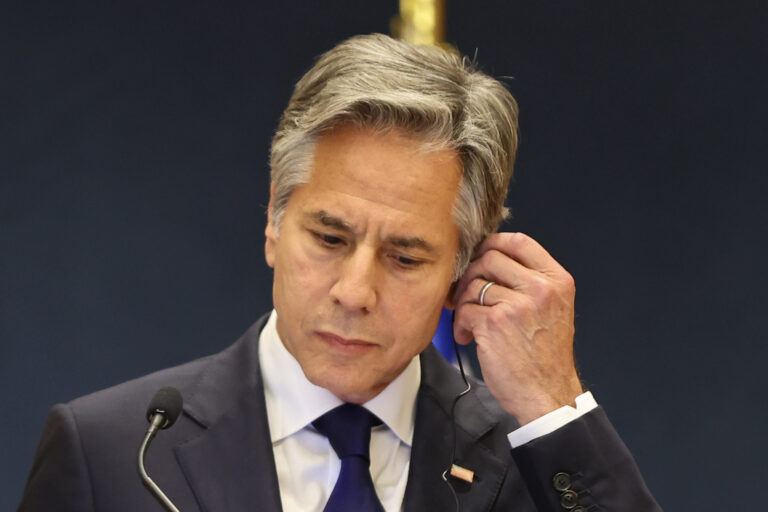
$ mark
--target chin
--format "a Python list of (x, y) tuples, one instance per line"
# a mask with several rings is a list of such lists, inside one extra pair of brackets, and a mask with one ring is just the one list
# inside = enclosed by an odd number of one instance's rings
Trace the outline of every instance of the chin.
[(350, 376), (345, 376), (342, 371), (323, 371), (316, 374), (305, 374), (310, 382), (326, 389), (345, 402), (361, 404), (371, 399), (379, 393), (385, 386), (376, 386), (372, 381), (364, 380)]

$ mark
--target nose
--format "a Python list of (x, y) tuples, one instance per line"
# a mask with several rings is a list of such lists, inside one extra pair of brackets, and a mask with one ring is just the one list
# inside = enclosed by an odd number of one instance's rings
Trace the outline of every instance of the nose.
[(330, 291), (330, 295), (334, 303), (350, 311), (356, 311), (371, 312), (376, 305), (377, 301), (376, 276), (376, 252), (363, 247), (359, 247), (345, 258), (340, 264), (339, 274)]

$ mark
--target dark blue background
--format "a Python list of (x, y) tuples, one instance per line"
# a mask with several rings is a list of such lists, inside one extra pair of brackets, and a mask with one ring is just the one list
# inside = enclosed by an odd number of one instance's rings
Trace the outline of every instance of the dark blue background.
[[(267, 196), (269, 139), (293, 85), (315, 56), (353, 33), (387, 32), (396, 1), (168, 2), (18, 2), (0, 7), (0, 391), (4, 453), (0, 470), (0, 510), (16, 507), (46, 413), (52, 404), (226, 347), (270, 306), (270, 276), (262, 251)], [(761, 2), (598, 2), (594, 1), (516, 2), (498, 1), (448, 2), (448, 39), (495, 76), (505, 76), (521, 106), (521, 150), (509, 202), (515, 215), (505, 228), (532, 234), (575, 275), (578, 287), (577, 352), (585, 378), (636, 456), (650, 486), (666, 510), (745, 510), (756, 505), (766, 476), (766, 314), (766, 190), (768, 19)]]

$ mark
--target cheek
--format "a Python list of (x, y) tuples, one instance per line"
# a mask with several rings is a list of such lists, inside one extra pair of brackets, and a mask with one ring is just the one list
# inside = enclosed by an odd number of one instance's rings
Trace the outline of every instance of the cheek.
[(396, 328), (404, 338), (410, 340), (401, 344), (400, 349), (404, 351), (412, 351), (419, 352), (425, 348), (431, 340), (436, 329), (448, 289), (447, 285), (430, 289), (423, 285), (419, 287), (410, 287), (393, 294), (391, 304), (394, 309), (391, 317), (399, 324)]
[(421, 280), (417, 283), (408, 286), (400, 292), (403, 302), (408, 302), (413, 310), (419, 312), (424, 318), (428, 318), (434, 314), (439, 314), (444, 304), (450, 288), (450, 282), (440, 276), (431, 276), (431, 278)]
[(316, 294), (322, 286), (322, 277), (323, 273), (318, 271), (318, 266), (314, 264), (307, 258), (303, 258), (295, 254), (288, 258), (278, 258), (275, 268), (274, 277), (275, 283), (279, 283), (277, 287), (285, 297), (289, 297), (294, 304), (299, 303)]

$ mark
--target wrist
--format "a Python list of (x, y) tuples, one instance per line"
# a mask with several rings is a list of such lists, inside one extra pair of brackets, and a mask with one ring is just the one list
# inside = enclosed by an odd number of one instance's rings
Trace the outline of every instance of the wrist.
[(501, 403), (503, 409), (517, 419), (521, 426), (525, 425), (564, 406), (568, 406), (576, 408), (576, 398), (584, 392), (581, 382), (576, 379), (576, 382), (572, 381), (562, 388), (556, 393), (552, 393), (551, 390), (544, 390), (540, 392), (527, 394), (525, 399), (507, 403)]

